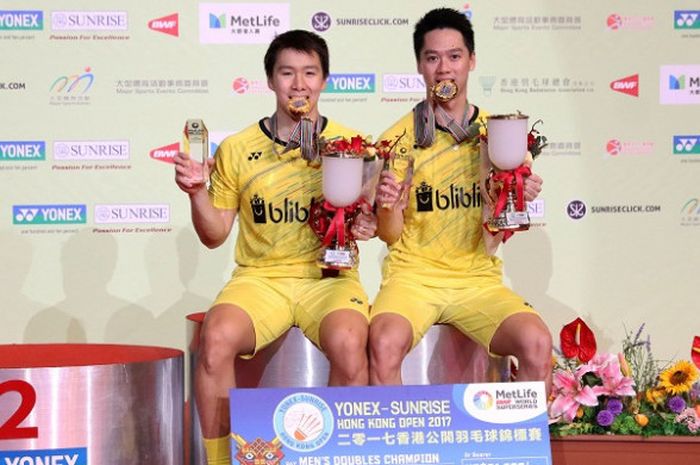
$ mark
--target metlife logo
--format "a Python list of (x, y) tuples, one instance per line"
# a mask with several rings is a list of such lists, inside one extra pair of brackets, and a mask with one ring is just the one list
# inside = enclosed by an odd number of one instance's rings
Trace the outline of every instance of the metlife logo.
[(57, 205), (14, 205), (12, 211), (12, 222), (16, 225), (55, 225), (78, 224), (85, 224), (87, 220), (87, 210), (86, 205), (82, 204), (64, 205), (55, 204)]
[(127, 224), (150, 223), (168, 223), (170, 220), (170, 206), (166, 204), (101, 204), (95, 205), (94, 214), (94, 220), (95, 224)]
[(209, 44), (267, 44), (273, 40), (275, 36), (287, 31), (290, 26), (290, 3), (199, 3), (199, 35), (200, 43)]
[(43, 11), (35, 10), (0, 10), (0, 31), (36, 31), (43, 30), (44, 26), (44, 22)]
[(9, 161), (44, 161), (46, 158), (46, 145), (44, 141), (0, 141), (0, 162)]
[(330, 74), (328, 78), (326, 89), (323, 91), (326, 93), (375, 93), (375, 74)]
[(660, 104), (684, 105), (695, 105), (700, 104), (700, 65), (696, 64), (690, 65), (665, 65), (660, 67), (660, 78), (659, 82), (660, 94)]
[(57, 161), (85, 161), (128, 160), (130, 157), (130, 148), (129, 141), (125, 140), (117, 140), (115, 141), (56, 141), (53, 145), (53, 158)]

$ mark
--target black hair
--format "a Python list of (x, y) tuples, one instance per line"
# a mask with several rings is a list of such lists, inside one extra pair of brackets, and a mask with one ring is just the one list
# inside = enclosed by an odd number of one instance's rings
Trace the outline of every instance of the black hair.
[(424, 45), (424, 40), (427, 33), (437, 29), (452, 29), (456, 30), (462, 34), (466, 46), (470, 54), (475, 52), (474, 43), (474, 33), (471, 22), (464, 14), (456, 10), (449, 8), (439, 8), (431, 10), (427, 13), (416, 23), (413, 38), (414, 49), (416, 60), (420, 60), (420, 53)]
[(276, 36), (270, 44), (266, 52), (264, 59), (264, 66), (267, 77), (271, 78), (279, 52), (285, 49), (292, 49), (311, 54), (316, 51), (320, 59), (323, 76), (325, 79), (329, 74), (329, 51), (325, 40), (318, 35), (312, 32), (304, 30), (291, 30)]

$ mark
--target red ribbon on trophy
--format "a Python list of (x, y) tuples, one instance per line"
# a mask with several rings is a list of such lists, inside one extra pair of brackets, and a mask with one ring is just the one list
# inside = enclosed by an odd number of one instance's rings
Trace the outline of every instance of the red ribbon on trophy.
[[(333, 215), (331, 220), (326, 229), (322, 242), (323, 246), (330, 246), (335, 238), (339, 246), (344, 247), (346, 242), (345, 231), (346, 214), (353, 215), (360, 210), (363, 204), (370, 205), (363, 197), (356, 202), (345, 207), (336, 207), (332, 205), (327, 201), (323, 201), (323, 209), (328, 213)], [(349, 233), (349, 240), (352, 240), (352, 233)]]
[(518, 211), (525, 211), (524, 188), (524, 178), (531, 175), (531, 170), (529, 166), (522, 165), (513, 170), (495, 172), (493, 176), (493, 181), (503, 183), (492, 215), (497, 216), (502, 212), (506, 205), (508, 194), (513, 187), (513, 181), (515, 181), (516, 207)]

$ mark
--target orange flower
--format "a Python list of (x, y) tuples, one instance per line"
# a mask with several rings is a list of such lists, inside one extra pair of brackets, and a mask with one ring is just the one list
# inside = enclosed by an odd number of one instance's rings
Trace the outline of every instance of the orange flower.
[(649, 420), (647, 416), (643, 414), (636, 414), (634, 417), (635, 421), (642, 427), (646, 426), (648, 424)]

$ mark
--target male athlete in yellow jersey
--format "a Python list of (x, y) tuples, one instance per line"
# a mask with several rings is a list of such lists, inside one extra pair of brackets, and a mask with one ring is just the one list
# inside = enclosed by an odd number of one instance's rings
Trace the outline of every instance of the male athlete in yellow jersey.
[[(324, 351), (330, 362), (329, 385), (366, 385), (369, 378), (366, 350), (368, 329), (368, 300), (355, 271), (340, 272), (338, 276), (325, 276), (315, 263), (321, 243), (307, 223), (310, 203), (322, 195), (321, 170), (309, 166), (305, 157), (313, 148), (303, 135), (350, 138), (358, 133), (321, 116), (316, 105), (329, 73), (328, 50), (325, 41), (313, 32), (294, 30), (279, 35), (271, 42), (264, 59), (269, 88), (276, 94), (276, 112), (221, 142), (215, 158), (205, 167), (181, 153), (176, 158), (176, 182), (189, 196), (193, 223), (200, 240), (211, 249), (221, 245), (230, 234), (235, 217), (239, 218), (239, 231), (236, 243), (236, 270), (207, 313), (201, 332), (203, 340), (195, 376), (195, 394), (209, 464), (230, 464), (229, 447), (228, 389), (235, 386), (234, 361), (237, 356), (250, 356), (276, 339), (292, 325), (299, 326), (308, 338)], [(352, 232), (357, 239), (367, 240), (376, 233), (376, 218), (367, 208), (355, 221)], [(208, 191), (200, 179), (203, 168), (211, 170), (211, 185)]]
[[(495, 354), (516, 356), (519, 362), (518, 381), (543, 380), (549, 385), (551, 366), (551, 336), (541, 318), (517, 295), (503, 285), (500, 261), (489, 253), (483, 224), (482, 193), (487, 205), (493, 202), (481, 182), (489, 168), (487, 160), (481, 160), (479, 141), (468, 127), (478, 119), (485, 126), (485, 112), (467, 101), (467, 84), (470, 71), (475, 68), (474, 37), (470, 21), (462, 14), (446, 7), (429, 11), (415, 26), (414, 47), (418, 70), (424, 78), (428, 93), (427, 98), (380, 137), (391, 141), (403, 134), (397, 146), (394, 170), (382, 172), (377, 192), (377, 209), (379, 237), (389, 245), (389, 253), (384, 262), (382, 286), (372, 307), (370, 330), (370, 384), (401, 384), (401, 365), (404, 357), (434, 323), (451, 324)], [(533, 200), (541, 190), (542, 179), (533, 174), (525, 182), (525, 200)], [(414, 171), (411, 185), (404, 181), (409, 156), (414, 158)], [(431, 95), (431, 89), (438, 83), (441, 94), (447, 94), (444, 102)]]

